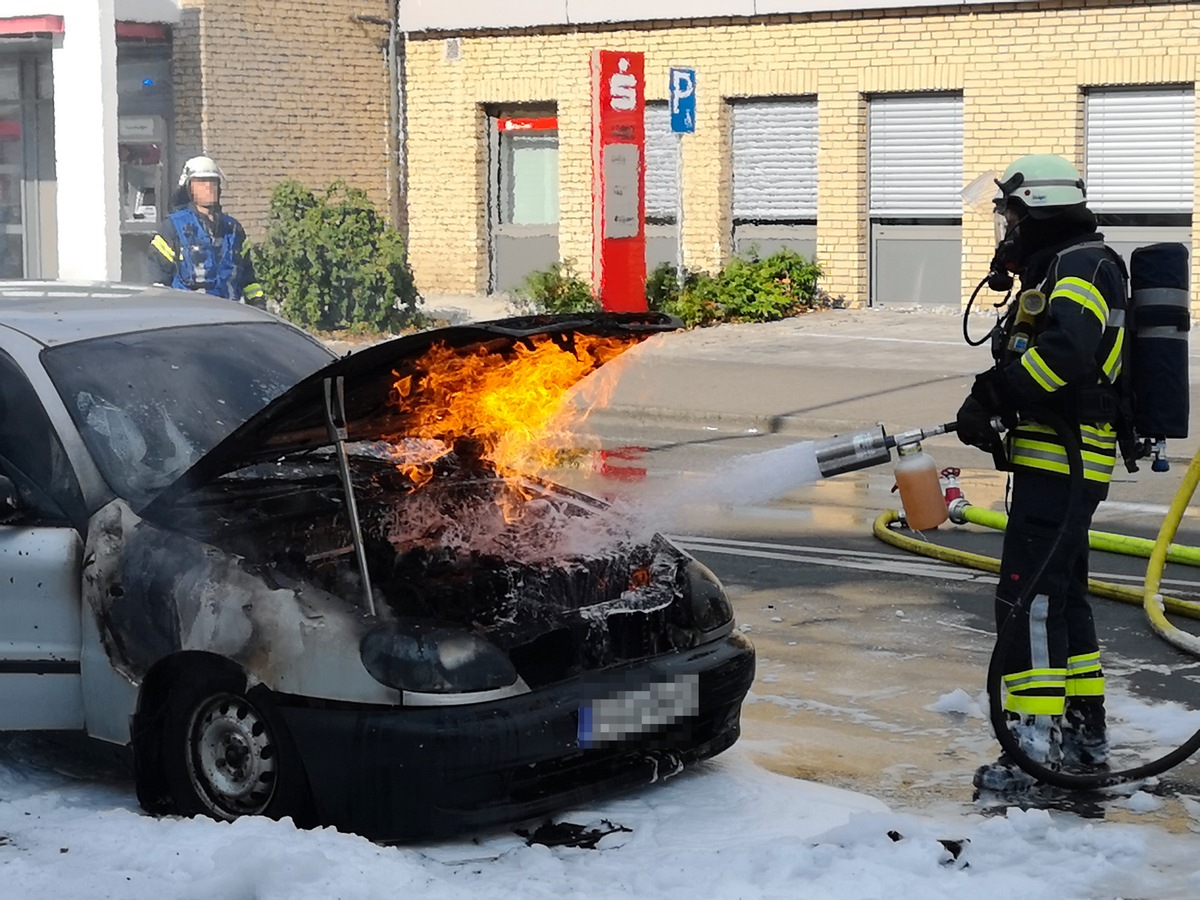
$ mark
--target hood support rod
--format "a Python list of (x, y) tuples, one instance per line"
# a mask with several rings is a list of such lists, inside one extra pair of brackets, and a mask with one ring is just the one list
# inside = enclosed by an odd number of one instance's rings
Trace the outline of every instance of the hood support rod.
[(353, 486), (346, 447), (348, 431), (345, 412), (344, 389), (344, 377), (324, 378), (326, 421), (331, 441), (335, 444), (339, 465), (339, 469), (345, 496), (353, 543), (359, 567), (365, 609), (372, 616), (376, 615), (373, 593), (367, 565), (366, 554)]

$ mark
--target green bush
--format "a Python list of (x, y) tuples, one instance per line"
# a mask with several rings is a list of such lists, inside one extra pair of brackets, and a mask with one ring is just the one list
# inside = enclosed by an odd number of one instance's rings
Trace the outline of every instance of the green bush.
[(365, 193), (338, 179), (317, 195), (293, 179), (278, 184), (272, 193), (266, 238), (252, 247), (254, 266), (268, 298), (280, 304), (283, 316), (304, 327), (323, 330), (346, 329), (391, 332), (424, 324), (418, 308), (421, 300), (406, 262), (402, 237), (378, 213)]
[[(762, 259), (754, 252), (748, 257), (734, 258), (715, 275), (685, 270), (683, 292), (679, 290), (676, 267), (666, 263), (655, 268), (646, 278), (645, 293), (648, 309), (677, 316), (689, 327), (706, 326), (724, 322), (766, 322), (796, 315), (810, 308), (832, 306), (833, 302), (817, 285), (821, 269), (792, 250), (782, 249)], [(588, 283), (576, 271), (570, 260), (530, 274), (516, 293), (515, 306), (522, 313), (565, 313), (597, 311), (601, 308)]]
[(832, 305), (830, 298), (816, 286), (821, 268), (785, 247), (762, 259), (753, 251), (749, 258), (735, 257), (715, 275), (686, 272), (683, 294), (678, 291), (675, 267), (665, 264), (657, 268), (647, 280), (647, 302), (651, 308), (678, 316), (689, 327), (710, 325), (722, 322), (765, 322), (793, 316), (813, 307)]
[[(665, 312), (680, 299), (679, 281), (677, 275), (677, 268), (669, 263), (662, 263), (648, 274), (645, 287), (645, 292), (648, 308), (652, 311)], [(684, 268), (684, 287), (685, 291), (694, 287), (704, 273), (696, 273)]]
[(543, 313), (556, 314), (597, 311), (602, 307), (593, 294), (589, 283), (575, 270), (573, 260), (566, 260), (529, 274), (520, 288), (515, 291), (514, 305), (521, 313)]

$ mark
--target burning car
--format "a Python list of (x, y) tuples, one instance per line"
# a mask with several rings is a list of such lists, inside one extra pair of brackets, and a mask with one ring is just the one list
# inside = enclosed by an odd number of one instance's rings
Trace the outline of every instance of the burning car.
[(658, 534), (636, 536), (601, 502), (531, 474), (527, 458), (575, 383), (629, 347), (676, 324), (654, 314), (512, 319), (414, 334), (337, 359), (310, 335), (264, 312), (213, 298), (158, 289), (20, 282), (0, 285), (0, 580), (0, 730), (75, 730), (130, 749), (139, 802), (153, 813), (286, 816), (390, 841), (432, 836), (533, 816), (613, 790), (648, 782), (727, 749), (738, 737), (740, 706), (753, 678), (753, 649), (733, 626), (731, 606), (713, 573)]

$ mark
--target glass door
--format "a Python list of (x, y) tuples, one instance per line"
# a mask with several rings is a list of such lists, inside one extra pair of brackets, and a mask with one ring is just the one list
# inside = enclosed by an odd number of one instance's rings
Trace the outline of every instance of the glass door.
[(23, 278), (25, 274), (25, 245), (23, 205), (23, 188), (25, 177), (24, 154), (24, 127), (21, 99), (21, 64), (18, 58), (11, 61), (0, 59), (0, 279)]
[(28, 54), (0, 55), (0, 279), (52, 277), (57, 269), (53, 220), (54, 194), (53, 132), (50, 66), (50, 58)]

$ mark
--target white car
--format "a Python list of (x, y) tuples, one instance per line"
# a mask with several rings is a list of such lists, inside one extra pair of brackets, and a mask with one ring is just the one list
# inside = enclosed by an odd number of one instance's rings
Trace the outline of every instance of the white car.
[[(740, 706), (753, 678), (754, 650), (733, 627), (731, 606), (713, 574), (660, 536), (612, 543), (600, 552), (526, 558), (518, 545), (476, 547), (450, 541), (446, 529), (493, 518), (507, 483), (465, 444), (435, 453), (419, 480), (401, 464), (419, 410), (396, 387), (426, 377), (421, 361), (433, 346), (470, 356), (481, 348), (499, 356), (549, 340), (569, 351), (582, 334), (636, 340), (675, 325), (656, 314), (516, 319), (412, 334), (337, 359), (313, 337), (266, 312), (197, 294), (115, 285), (0, 283), (0, 730), (71, 730), (129, 748), (141, 805), (155, 813), (292, 816), (300, 823), (332, 825), (380, 840), (404, 840), (525, 818), (640, 782), (727, 749), (738, 736)], [(546, 482), (527, 480), (518, 495), (556, 530), (603, 517), (604, 504)]]

